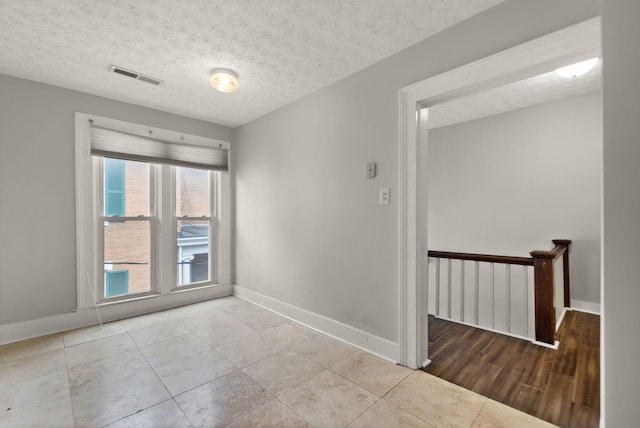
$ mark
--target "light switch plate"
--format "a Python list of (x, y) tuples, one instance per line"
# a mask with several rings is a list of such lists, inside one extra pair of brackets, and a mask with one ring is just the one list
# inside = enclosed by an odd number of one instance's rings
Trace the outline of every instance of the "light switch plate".
[(367, 163), (367, 173), (366, 171), (367, 177), (368, 179), (375, 178), (376, 174), (376, 163), (374, 162), (371, 162)]
[(383, 205), (387, 205), (390, 204), (390, 189), (388, 188), (380, 188), (379, 204)]

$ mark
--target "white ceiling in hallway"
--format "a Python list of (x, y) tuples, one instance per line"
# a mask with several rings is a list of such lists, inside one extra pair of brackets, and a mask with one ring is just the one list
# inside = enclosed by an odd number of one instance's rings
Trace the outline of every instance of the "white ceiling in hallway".
[(560, 77), (553, 71), (505, 85), (483, 91), (439, 104), (429, 108), (429, 115), (428, 128), (433, 129), (456, 124), (499, 114), (567, 97), (601, 89), (602, 69), (602, 60), (600, 60), (594, 68), (583, 76), (571, 78)]
[[(431, 35), (503, 1), (497, 0), (179, 0), (0, 0), (0, 73), (37, 81), (234, 127), (250, 121), (366, 67)], [(214, 92), (208, 81), (211, 70), (218, 67), (232, 68), (240, 75), (240, 89), (232, 95)], [(108, 72), (112, 64), (162, 80), (163, 85), (157, 86)]]

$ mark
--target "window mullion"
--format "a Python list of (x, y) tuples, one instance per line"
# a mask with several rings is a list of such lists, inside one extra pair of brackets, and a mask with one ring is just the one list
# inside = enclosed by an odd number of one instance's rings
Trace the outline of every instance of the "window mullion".
[(212, 218), (210, 223), (211, 227), (211, 233), (212, 239), (210, 244), (212, 250), (210, 256), (210, 273), (212, 280), (216, 283), (220, 283), (220, 277), (219, 273), (220, 265), (220, 230), (219, 226), (220, 210), (220, 191), (219, 184), (220, 172), (210, 172), (210, 206), (211, 211), (210, 213)]
[(174, 200), (171, 183), (174, 169), (166, 165), (156, 165), (156, 178), (155, 207), (157, 211), (157, 216), (158, 230), (157, 237), (158, 243), (156, 246), (158, 266), (157, 270), (158, 276), (157, 278), (158, 290), (161, 294), (171, 293), (172, 289), (173, 268), (172, 261), (174, 256), (174, 252), (172, 244), (174, 238), (174, 234), (172, 226), (172, 213), (171, 208)]

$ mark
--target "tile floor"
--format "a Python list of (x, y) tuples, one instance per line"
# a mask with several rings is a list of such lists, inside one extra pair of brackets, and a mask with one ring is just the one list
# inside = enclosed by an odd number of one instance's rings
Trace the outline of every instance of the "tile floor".
[(551, 425), (423, 372), (400, 367), (294, 323), (235, 297), (227, 297), (171, 310), (30, 340), (0, 347), (0, 427), (203, 427), (345, 427), (547, 427)]

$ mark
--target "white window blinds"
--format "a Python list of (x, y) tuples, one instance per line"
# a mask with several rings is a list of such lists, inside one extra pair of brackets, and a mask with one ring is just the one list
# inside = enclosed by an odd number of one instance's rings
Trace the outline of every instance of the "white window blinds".
[(148, 162), (213, 170), (228, 171), (228, 150), (221, 143), (219, 147), (201, 146), (167, 141), (151, 137), (147, 137), (100, 127), (93, 124), (90, 129), (91, 155), (116, 158), (128, 160)]

